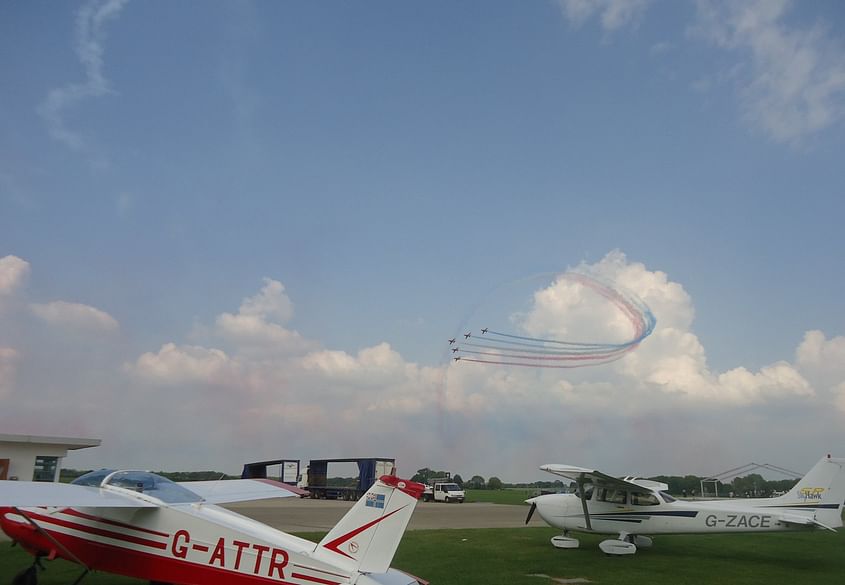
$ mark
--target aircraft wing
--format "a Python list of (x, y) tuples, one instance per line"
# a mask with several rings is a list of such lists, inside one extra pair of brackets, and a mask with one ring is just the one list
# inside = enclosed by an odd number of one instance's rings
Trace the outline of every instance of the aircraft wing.
[(34, 507), (81, 507), (136, 508), (159, 507), (153, 503), (108, 492), (99, 488), (69, 484), (46, 482), (14, 481), (0, 481), (0, 507), (15, 507), (19, 508)]
[(202, 497), (207, 503), (216, 504), (234, 503), (244, 501), (308, 495), (308, 492), (299, 488), (270, 479), (237, 479), (233, 480), (179, 482), (180, 485)]
[(635, 490), (642, 490), (642, 486), (636, 484), (628, 481), (605, 474), (596, 470), (567, 465), (557, 464), (545, 464), (540, 467), (541, 470), (578, 482), (588, 482), (598, 487), (610, 487), (618, 489)]

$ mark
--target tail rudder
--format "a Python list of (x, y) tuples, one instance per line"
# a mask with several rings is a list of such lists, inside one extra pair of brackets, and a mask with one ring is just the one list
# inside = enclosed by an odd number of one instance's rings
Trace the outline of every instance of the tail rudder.
[(422, 484), (400, 479), (394, 476), (382, 476), (323, 539), (317, 546), (314, 552), (315, 557), (345, 569), (368, 573), (382, 573), (387, 571), (414, 509), (425, 488)]
[(843, 504), (845, 500), (845, 458), (833, 458), (828, 454), (820, 460), (787, 494), (776, 499), (784, 505), (798, 509), (814, 511), (814, 519), (828, 527), (839, 527), (843, 525), (841, 515)]

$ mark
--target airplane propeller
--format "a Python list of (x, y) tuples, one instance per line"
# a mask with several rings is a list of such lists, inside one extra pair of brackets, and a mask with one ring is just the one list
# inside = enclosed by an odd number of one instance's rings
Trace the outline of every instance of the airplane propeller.
[(530, 521), (535, 511), (537, 506), (536, 502), (533, 502), (530, 507), (528, 514), (526, 518), (525, 522), (526, 526)]

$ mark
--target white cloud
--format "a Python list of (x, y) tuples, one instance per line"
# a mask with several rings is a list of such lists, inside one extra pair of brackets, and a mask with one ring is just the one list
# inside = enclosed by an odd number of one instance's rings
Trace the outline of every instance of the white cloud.
[(802, 367), (820, 369), (836, 372), (845, 378), (845, 337), (838, 336), (828, 340), (822, 331), (813, 330), (806, 332), (803, 340), (797, 349), (796, 354), (797, 363)]
[(119, 327), (118, 322), (108, 313), (88, 305), (63, 301), (55, 301), (42, 304), (35, 303), (30, 305), (32, 312), (40, 319), (52, 325), (57, 325), (82, 330), (98, 331), (105, 332), (116, 331)]
[[(650, 271), (641, 263), (629, 262), (624, 254), (617, 249), (593, 265), (580, 265), (578, 271), (592, 275), (620, 290), (629, 292), (642, 300), (658, 318), (655, 331), (636, 349), (611, 366), (607, 366), (603, 376), (612, 388), (637, 388), (644, 393), (658, 392), (713, 404), (749, 404), (791, 396), (810, 397), (814, 394), (812, 387), (796, 368), (784, 362), (772, 364), (755, 373), (741, 367), (718, 375), (708, 368), (705, 349), (691, 329), (695, 313), (690, 296), (679, 283), (671, 282), (662, 271)], [(578, 280), (569, 278), (564, 275), (547, 287), (536, 292), (532, 309), (520, 322), (528, 335), (587, 342), (623, 342), (631, 339), (635, 329), (630, 319), (617, 307)]]
[(692, 31), (720, 48), (736, 52), (742, 60), (736, 75), (744, 116), (751, 125), (760, 129), (777, 142), (797, 143), (807, 136), (838, 123), (845, 114), (845, 52), (842, 45), (834, 40), (827, 29), (821, 26), (799, 29), (785, 23), (785, 17), (792, 3), (787, 0), (755, 0), (743, 2), (729, 2), (698, 0), (698, 21)]
[[(466, 474), (496, 474), (512, 480), (535, 476), (536, 465), (546, 460), (630, 464), (619, 471), (638, 472), (641, 463), (659, 456), (681, 463), (705, 448), (712, 450), (706, 472), (737, 462), (715, 456), (734, 441), (741, 445), (743, 459), (796, 449), (794, 435), (804, 443), (821, 442), (820, 428), (833, 426), (845, 412), (845, 337), (826, 338), (822, 332), (809, 331), (797, 349), (794, 363), (779, 360), (758, 369), (740, 367), (721, 373), (708, 367), (706, 350), (693, 330), (695, 311), (689, 293), (666, 274), (632, 261), (616, 250), (598, 262), (577, 268), (643, 299), (658, 317), (655, 332), (622, 360), (599, 367), (574, 370), (542, 370), (460, 363), (417, 365), (385, 341), (352, 352), (322, 347), (318, 341), (304, 338), (280, 324), (293, 316), (293, 307), (280, 282), (267, 279), (258, 293), (243, 300), (236, 313), (222, 313), (215, 321), (206, 344), (197, 338), (192, 346), (173, 341), (133, 358), (122, 357), (112, 371), (97, 364), (105, 380), (94, 401), (87, 393), (90, 373), (67, 373), (59, 385), (67, 403), (43, 391), (41, 385), (22, 389), (19, 374), (15, 396), (25, 391), (42, 419), (67, 420), (69, 404), (117, 404), (117, 394), (127, 413), (113, 422), (98, 416), (103, 428), (95, 434), (122, 445), (134, 465), (173, 466), (184, 451), (188, 461), (235, 469), (246, 460), (279, 456), (273, 445), (297, 444), (296, 457), (332, 456), (342, 444), (344, 452), (383, 453), (398, 457), (404, 472), (431, 465)], [(553, 334), (564, 333), (594, 341), (631, 335), (631, 322), (601, 296), (568, 279), (557, 279), (525, 296), (534, 302), (519, 322)], [(20, 356), (7, 350), (1, 379), (7, 388)], [(152, 417), (161, 431), (152, 436), (142, 427)], [(743, 429), (782, 429), (787, 423), (792, 432), (747, 431)], [(179, 453), (165, 454), (164, 445), (180, 444)], [(17, 403), (0, 417), (14, 416), (22, 407)], [(134, 459), (147, 452), (155, 454), (149, 461)], [(778, 462), (788, 467), (792, 460), (780, 458)], [(223, 340), (225, 349), (211, 342)]]
[(38, 108), (38, 112), (46, 122), (50, 136), (75, 151), (81, 151), (87, 148), (85, 140), (80, 134), (68, 128), (64, 120), (65, 110), (87, 98), (97, 98), (112, 92), (103, 71), (105, 31), (105, 24), (118, 16), (128, 0), (111, 0), (99, 1), (93, 0), (86, 3), (77, 13), (75, 37), (75, 51), (85, 71), (85, 80), (80, 83), (75, 83), (51, 90)]
[(11, 394), (14, 386), (15, 376), (17, 365), (20, 359), (20, 355), (18, 351), (13, 348), (0, 346), (0, 397), (5, 397)]
[(28, 278), (30, 271), (30, 267), (29, 263), (14, 255), (8, 255), (0, 259), (0, 297), (13, 295), (16, 292), (23, 286)]
[(830, 396), (838, 408), (845, 414), (845, 337), (839, 335), (828, 340), (823, 332), (816, 330), (806, 332), (803, 340), (796, 350), (796, 365), (818, 390)]
[(284, 323), (290, 320), (293, 314), (293, 307), (289, 298), (286, 294), (284, 285), (280, 282), (269, 278), (265, 278), (263, 287), (257, 295), (244, 299), (239, 310), (239, 314), (243, 315), (260, 317), (264, 319), (274, 318)]
[(845, 381), (844, 381), (835, 387), (835, 404), (837, 408), (841, 413), (845, 414)]
[(205, 383), (213, 385), (229, 384), (236, 380), (239, 373), (239, 366), (221, 350), (196, 346), (178, 346), (173, 343), (165, 343), (156, 354), (149, 352), (141, 355), (134, 364), (125, 366), (128, 371), (154, 382), (165, 385), (176, 385), (184, 383)]
[(637, 26), (652, 0), (557, 0), (564, 15), (576, 28), (597, 14), (605, 31), (613, 31), (628, 26)]
[(222, 338), (234, 344), (243, 352), (274, 353), (304, 353), (314, 348), (315, 344), (307, 341), (296, 331), (287, 329), (277, 322), (286, 323), (293, 317), (293, 306), (281, 282), (265, 278), (264, 285), (257, 295), (244, 299), (237, 314), (223, 313), (216, 318), (216, 332)]

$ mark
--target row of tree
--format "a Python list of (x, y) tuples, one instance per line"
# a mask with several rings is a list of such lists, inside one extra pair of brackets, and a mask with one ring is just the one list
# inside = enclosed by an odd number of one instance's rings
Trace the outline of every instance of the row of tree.
[(473, 489), (483, 489), (498, 490), (507, 487), (498, 477), (490, 477), (486, 482), (483, 476), (475, 475), (465, 481), (460, 474), (452, 474), (447, 471), (439, 471), (426, 468), (417, 471), (411, 480), (429, 485), (436, 481), (442, 481), (446, 479), (455, 483), (462, 488)]
[[(758, 474), (752, 474), (735, 478), (732, 483), (717, 482), (715, 486), (709, 481), (704, 487), (708, 495), (713, 495), (713, 490), (717, 489), (720, 496), (750, 497), (768, 497), (789, 491), (797, 483), (796, 479), (767, 480)], [(569, 484), (559, 480), (528, 483), (505, 484), (497, 477), (490, 477), (487, 481), (481, 476), (475, 475), (465, 482), (459, 474), (423, 468), (417, 471), (411, 480), (427, 484), (447, 478), (463, 488), (496, 490), (506, 488), (529, 488), (550, 490), (562, 490)], [(701, 495), (702, 477), (692, 475), (682, 476), (664, 476), (660, 475), (649, 479), (666, 483), (671, 494), (692, 496)]]

